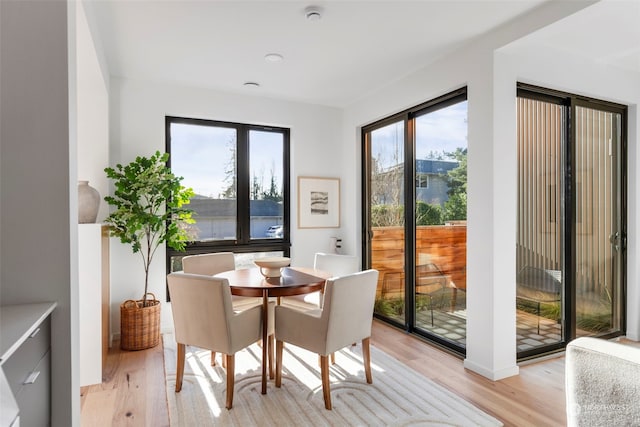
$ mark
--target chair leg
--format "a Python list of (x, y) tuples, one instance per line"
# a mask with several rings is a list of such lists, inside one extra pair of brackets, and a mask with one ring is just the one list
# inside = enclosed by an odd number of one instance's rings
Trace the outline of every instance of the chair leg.
[(268, 363), (269, 377), (270, 379), (274, 379), (274, 348), (275, 338), (273, 334), (268, 337)]
[(186, 348), (185, 344), (177, 343), (177, 358), (176, 377), (176, 381), (175, 392), (179, 392), (181, 391), (184, 373), (185, 357)]
[(331, 410), (332, 408), (330, 392), (329, 371), (329, 356), (321, 355), (321, 373), (323, 393), (324, 400), (326, 409)]
[(362, 342), (363, 359), (366, 379), (367, 383), (370, 384), (372, 383), (372, 379), (370, 353), (370, 338), (365, 338)]
[(226, 408), (228, 409), (232, 409), (234, 390), (234, 381), (235, 359), (235, 355), (225, 355), (226, 362), (227, 378), (226, 393), (227, 391)]
[(216, 366), (216, 353), (215, 351), (211, 351), (211, 366)]
[(222, 366), (225, 370), (227, 367), (227, 360), (226, 355), (223, 355), (222, 360)]
[(276, 340), (276, 354), (275, 385), (277, 388), (281, 387), (282, 373), (282, 368), (283, 346), (283, 341)]
[[(335, 363), (335, 352), (329, 355), (331, 365), (334, 365)], [(318, 366), (321, 366), (322, 361), (321, 357), (323, 356), (318, 355)]]

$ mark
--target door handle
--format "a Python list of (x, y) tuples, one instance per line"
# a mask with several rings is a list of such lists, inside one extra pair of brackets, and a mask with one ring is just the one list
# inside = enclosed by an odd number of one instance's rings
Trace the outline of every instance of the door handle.
[(616, 251), (619, 251), (620, 247), (619, 242), (620, 244), (620, 232), (616, 232), (613, 234), (611, 234), (609, 238), (610, 242), (614, 247)]

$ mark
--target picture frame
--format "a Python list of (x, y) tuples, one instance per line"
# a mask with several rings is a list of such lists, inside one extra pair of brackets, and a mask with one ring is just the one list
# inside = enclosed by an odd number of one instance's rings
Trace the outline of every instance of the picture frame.
[(298, 228), (338, 228), (340, 225), (340, 178), (311, 177), (305, 176), (298, 176)]

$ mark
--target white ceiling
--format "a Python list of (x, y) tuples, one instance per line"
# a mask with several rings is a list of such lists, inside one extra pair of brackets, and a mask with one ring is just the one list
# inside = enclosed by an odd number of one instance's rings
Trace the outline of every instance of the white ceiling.
[(525, 38), (514, 43), (508, 48), (539, 50), (552, 50), (569, 55), (585, 58), (597, 63), (635, 72), (640, 74), (640, 0), (606, 0), (584, 9)]
[[(371, 92), (416, 70), (498, 26), (541, 5), (546, 0), (490, 1), (480, 0), (346, 1), (340, 0), (308, 1), (241, 1), (202, 0), (194, 1), (89, 0), (88, 8), (95, 20), (111, 76), (158, 81), (340, 107), (346, 106)], [(598, 43), (600, 59), (640, 71), (639, 43), (614, 50), (610, 44)], [(538, 38), (533, 42), (571, 50), (588, 56), (593, 54), (593, 44), (585, 50), (580, 34), (586, 32), (578, 21), (577, 28), (566, 41), (565, 47), (558, 44), (558, 34)], [(632, 38), (638, 35), (640, 21), (628, 22), (629, 15), (617, 16)], [(311, 22), (305, 19), (305, 7), (316, 4), (322, 11), (322, 20)], [(284, 61), (272, 64), (263, 59), (268, 52), (284, 55)], [(242, 86), (247, 81), (260, 83), (259, 88)], [(608, 34), (619, 31), (617, 23)], [(599, 30), (595, 24), (589, 37)], [(640, 0), (629, 0), (637, 6)], [(599, 22), (596, 14), (591, 19)]]

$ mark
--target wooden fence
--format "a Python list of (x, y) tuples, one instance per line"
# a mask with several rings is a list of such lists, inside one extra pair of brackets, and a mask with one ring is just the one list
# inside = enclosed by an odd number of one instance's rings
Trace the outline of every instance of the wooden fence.
[[(439, 226), (419, 226), (416, 230), (416, 265), (433, 264), (447, 279), (447, 285), (456, 289), (466, 289), (466, 225), (443, 225)], [(378, 295), (382, 293), (385, 274), (390, 273), (398, 273), (404, 278), (404, 241), (405, 235), (403, 227), (374, 227), (372, 245), (372, 267), (380, 272), (378, 287)], [(384, 290), (396, 295), (402, 293), (403, 280), (395, 282), (395, 288)]]

